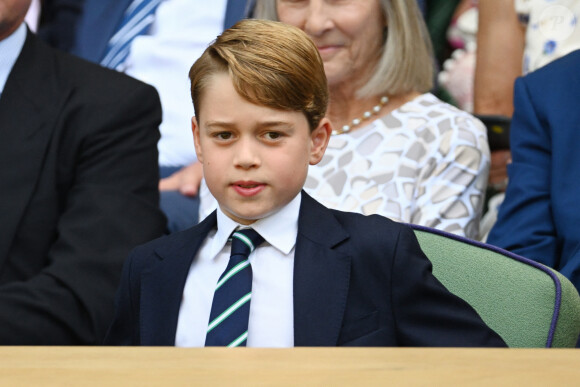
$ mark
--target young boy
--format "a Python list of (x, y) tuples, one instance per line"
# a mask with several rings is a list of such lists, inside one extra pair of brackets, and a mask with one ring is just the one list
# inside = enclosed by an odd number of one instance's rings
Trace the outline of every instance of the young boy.
[[(447, 291), (431, 274), (431, 266), (409, 228), (379, 216), (365, 216), (326, 209), (302, 191), (309, 165), (321, 161), (331, 133), (331, 125), (325, 115), (329, 96), (322, 62), (314, 43), (299, 29), (271, 21), (244, 20), (222, 34), (193, 65), (190, 74), (195, 113), (192, 124), (196, 150), (209, 188), (219, 204), (219, 209), (194, 228), (149, 243), (134, 250), (126, 263), (118, 296), (116, 316), (105, 342), (110, 345), (175, 345), (179, 346), (240, 345), (263, 347), (320, 346), (505, 346), (501, 338), (488, 328), (470, 306)], [(245, 259), (237, 256), (238, 236), (250, 227), (266, 240)], [(232, 244), (227, 240), (236, 229)]]

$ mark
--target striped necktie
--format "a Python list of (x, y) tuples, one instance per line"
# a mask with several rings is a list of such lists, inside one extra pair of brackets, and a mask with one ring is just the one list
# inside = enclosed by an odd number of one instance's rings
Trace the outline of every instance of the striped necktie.
[(226, 269), (219, 279), (215, 290), (206, 337), (205, 346), (226, 346), (231, 347), (246, 346), (252, 285), (252, 269), (247, 257), (264, 239), (255, 231), (251, 229), (243, 229), (233, 232), (232, 237), (232, 243), (230, 260)]
[(123, 65), (129, 54), (132, 41), (136, 37), (147, 32), (154, 20), (154, 15), (157, 8), (162, 0), (133, 0), (125, 12), (122, 20), (117, 31), (110, 39), (104, 56), (100, 65), (121, 71)]

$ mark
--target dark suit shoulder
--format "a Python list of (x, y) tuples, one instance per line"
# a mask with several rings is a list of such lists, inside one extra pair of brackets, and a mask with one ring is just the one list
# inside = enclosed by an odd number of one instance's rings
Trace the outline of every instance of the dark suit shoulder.
[(55, 57), (58, 68), (58, 73), (62, 80), (66, 80), (79, 89), (86, 91), (92, 98), (96, 98), (95, 102), (102, 100), (115, 100), (124, 98), (129, 93), (135, 92), (148, 94), (149, 97), (158, 99), (157, 92), (154, 87), (141, 81), (114, 70), (109, 69), (63, 52), (55, 51)]
[(340, 222), (346, 227), (351, 227), (358, 228), (362, 226), (370, 227), (374, 226), (382, 228), (394, 228), (407, 227), (402, 223), (396, 222), (384, 216), (376, 214), (366, 215), (358, 213), (341, 211), (339, 210), (329, 209)]
[(327, 208), (304, 192), (302, 196), (301, 219), (299, 230), (304, 237), (317, 242), (330, 245), (335, 245), (347, 240), (357, 249), (394, 249), (401, 233), (406, 231), (407, 235), (413, 232), (404, 224), (395, 222), (381, 215), (363, 215), (359, 213), (341, 211)]
[(33, 34), (29, 32), (21, 56), (20, 60), (29, 66), (42, 66), (50, 71), (52, 76), (54, 76), (59, 88), (68, 87), (73, 88), (77, 94), (86, 95), (95, 103), (105, 101), (122, 99), (129, 92), (139, 91), (157, 99), (157, 92), (152, 86), (117, 71), (109, 69), (53, 48), (43, 42)]
[(512, 123), (512, 132), (517, 131), (525, 108), (529, 103), (541, 125), (555, 135), (567, 135), (568, 131), (561, 128), (575, 127), (578, 117), (578, 110), (573, 107), (580, 96), (580, 73), (578, 69), (580, 65), (580, 50), (577, 50), (550, 63), (516, 80), (515, 87), (515, 112)]
[(348, 231), (352, 238), (377, 242), (381, 240), (396, 238), (401, 232), (405, 232), (410, 230), (408, 226), (403, 223), (396, 222), (384, 216), (375, 214), (369, 215), (365, 215), (358, 213), (346, 212), (335, 210), (330, 210), (341, 225)]

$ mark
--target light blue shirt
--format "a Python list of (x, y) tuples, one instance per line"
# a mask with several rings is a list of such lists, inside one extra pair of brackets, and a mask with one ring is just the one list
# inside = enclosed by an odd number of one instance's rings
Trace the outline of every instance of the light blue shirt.
[(9, 36), (6, 38), (0, 41), (0, 95), (2, 94), (8, 77), (21, 51), (26, 39), (27, 31), (25, 23), (21, 23), (23, 24)]
[(182, 166), (192, 164), (196, 159), (193, 144), (192, 130), (188, 130), (194, 113), (187, 75), (192, 64), (204, 51), (211, 42), (222, 32), (227, 2), (226, 0), (165, 0), (159, 6), (155, 14), (155, 19), (148, 34), (139, 35), (131, 42), (131, 50), (126, 62), (126, 74), (154, 86), (159, 94), (163, 111), (163, 119), (159, 128), (161, 137), (158, 143), (159, 157), (159, 166)]
[[(265, 240), (249, 257), (253, 273), (252, 290), (247, 343), (247, 347), (294, 347), (293, 304), (293, 275), (295, 246), (298, 230), (298, 218), (301, 200), (300, 192), (293, 200), (277, 212), (252, 224), (250, 227), (259, 233)], [(204, 347), (215, 286), (228, 263), (231, 247), (227, 242), (230, 235), (240, 225), (228, 217), (218, 207), (217, 212), (217, 230), (212, 230), (202, 245), (191, 266), (184, 289), (178, 321), (175, 344), (179, 347)]]

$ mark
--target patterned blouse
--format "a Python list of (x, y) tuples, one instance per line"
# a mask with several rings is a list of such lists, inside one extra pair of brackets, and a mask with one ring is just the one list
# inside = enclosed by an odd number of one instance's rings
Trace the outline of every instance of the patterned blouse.
[[(318, 165), (310, 167), (304, 190), (327, 207), (366, 214), (380, 214), (397, 221), (419, 224), (443, 230), (474, 239), (478, 239), (479, 225), (489, 169), (490, 157), (485, 128), (482, 123), (469, 114), (441, 101), (427, 92), (366, 126), (349, 133), (333, 136), (322, 160)], [(200, 191), (200, 220), (215, 209), (215, 202), (204, 182)]]

